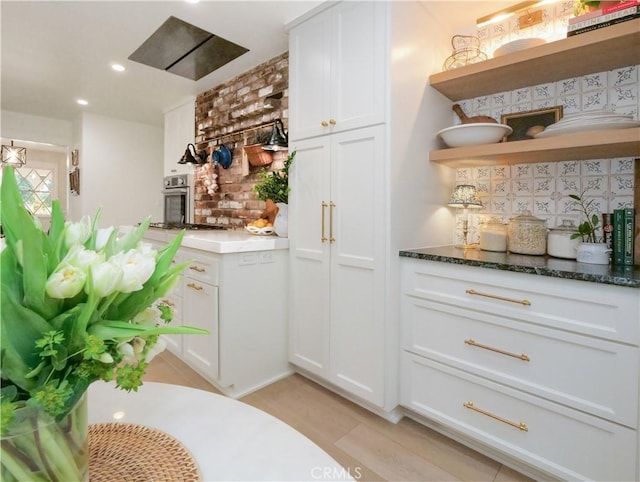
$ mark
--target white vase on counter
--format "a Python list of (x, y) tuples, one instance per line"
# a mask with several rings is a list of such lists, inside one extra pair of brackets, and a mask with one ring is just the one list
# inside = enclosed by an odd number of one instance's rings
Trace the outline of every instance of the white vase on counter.
[(592, 264), (607, 265), (610, 261), (610, 254), (612, 251), (606, 243), (600, 243), (583, 242), (578, 245), (577, 252), (577, 262)]
[(274, 230), (278, 237), (288, 237), (288, 205), (285, 203), (276, 203), (279, 209), (274, 222)]

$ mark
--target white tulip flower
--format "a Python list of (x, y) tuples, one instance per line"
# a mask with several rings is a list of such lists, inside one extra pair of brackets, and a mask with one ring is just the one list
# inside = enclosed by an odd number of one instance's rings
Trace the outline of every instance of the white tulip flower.
[(102, 228), (97, 230), (96, 239), (96, 250), (100, 251), (106, 244), (115, 227), (111, 226), (107, 228)]
[(63, 299), (72, 298), (82, 290), (86, 280), (86, 275), (83, 270), (67, 263), (61, 263), (55, 271), (50, 276), (46, 283), (45, 289), (47, 294), (52, 298)]
[[(93, 289), (94, 293), (99, 297), (105, 297), (116, 291), (118, 285), (122, 279), (123, 273), (121, 266), (110, 260), (109, 261), (92, 265), (90, 269), (91, 269)], [(91, 289), (90, 288), (87, 283), (85, 290)]]
[(82, 270), (86, 273), (88, 273), (89, 269), (93, 266), (104, 262), (105, 257), (103, 253), (99, 253), (95, 251), (86, 249), (81, 245), (77, 245), (72, 248), (65, 258), (66, 262)]
[(65, 244), (68, 249), (76, 245), (83, 245), (89, 238), (92, 232), (91, 225), (91, 220), (88, 216), (84, 216), (81, 221), (75, 223), (67, 221), (65, 224)]
[(145, 361), (148, 363), (157, 355), (166, 349), (167, 344), (163, 337), (158, 337), (156, 343), (149, 348), (146, 357)]
[(123, 273), (122, 279), (118, 285), (118, 291), (129, 293), (142, 289), (143, 285), (151, 276), (155, 269), (155, 256), (146, 255), (135, 249), (124, 253), (120, 253), (110, 258), (121, 266)]
[(148, 308), (135, 315), (135, 317), (131, 320), (134, 324), (146, 326), (154, 326), (157, 324), (157, 320), (159, 316), (159, 312), (153, 308)]

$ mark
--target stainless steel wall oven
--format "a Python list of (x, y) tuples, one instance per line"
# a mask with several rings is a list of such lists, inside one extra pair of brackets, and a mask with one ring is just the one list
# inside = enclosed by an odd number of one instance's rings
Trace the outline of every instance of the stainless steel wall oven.
[(190, 174), (181, 174), (164, 177), (164, 189), (162, 190), (164, 205), (164, 224), (174, 224), (172, 225), (189, 223), (193, 223), (193, 176)]

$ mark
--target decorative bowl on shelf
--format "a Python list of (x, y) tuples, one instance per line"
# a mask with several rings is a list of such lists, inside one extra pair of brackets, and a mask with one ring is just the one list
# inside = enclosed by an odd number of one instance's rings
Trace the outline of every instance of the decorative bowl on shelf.
[(458, 147), (498, 143), (506, 136), (512, 133), (513, 129), (509, 125), (494, 123), (470, 123), (468, 124), (462, 124), (446, 128), (441, 130), (436, 134), (450, 147)]
[(525, 38), (512, 41), (503, 45), (495, 50), (493, 54), (494, 58), (522, 50), (537, 46), (546, 44), (548, 42), (544, 39), (540, 38)]

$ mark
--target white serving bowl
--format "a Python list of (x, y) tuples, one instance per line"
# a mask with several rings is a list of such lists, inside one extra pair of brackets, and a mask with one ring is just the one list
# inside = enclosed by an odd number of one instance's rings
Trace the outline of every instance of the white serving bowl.
[(495, 123), (471, 123), (467, 124), (462, 124), (443, 129), (436, 134), (450, 147), (458, 147), (496, 143), (501, 141), (505, 135), (506, 137), (513, 132), (512, 128), (507, 125)]

